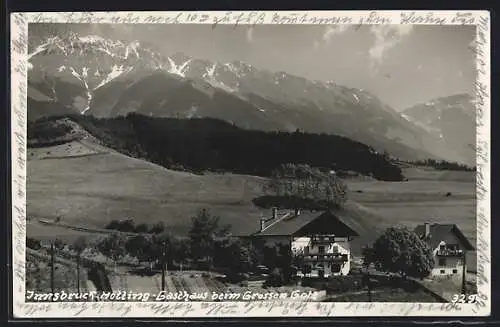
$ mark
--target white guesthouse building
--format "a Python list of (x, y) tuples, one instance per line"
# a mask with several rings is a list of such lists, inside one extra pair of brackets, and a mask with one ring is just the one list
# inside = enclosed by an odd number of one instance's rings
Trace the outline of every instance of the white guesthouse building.
[(426, 223), (416, 227), (415, 231), (423, 240), (427, 242), (433, 251), (435, 265), (431, 272), (430, 277), (447, 277), (455, 275), (462, 275), (463, 271), (467, 269), (466, 262), (466, 255), (467, 251), (473, 251), (474, 247), (455, 224), (434, 224)]
[(269, 219), (261, 218), (260, 229), (250, 236), (255, 239), (259, 239), (267, 245), (271, 245), (279, 243), (289, 245), (295, 257), (300, 258), (297, 262), (297, 275), (303, 277), (323, 277), (347, 275), (351, 267), (351, 241), (353, 237), (358, 236), (357, 232), (347, 225), (348, 218), (342, 210), (333, 210), (322, 212), (314, 212), (288, 211), (280, 213), (274, 208)]

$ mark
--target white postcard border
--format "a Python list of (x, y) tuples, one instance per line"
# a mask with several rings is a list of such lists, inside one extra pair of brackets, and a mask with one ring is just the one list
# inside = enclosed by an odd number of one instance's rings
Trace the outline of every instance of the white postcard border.
[[(430, 316), (441, 317), (488, 316), (491, 310), (491, 262), (490, 137), (490, 12), (486, 11), (231, 11), (201, 12), (109, 12), (11, 13), (11, 99), (12, 211), (12, 265), (13, 313), (16, 318), (107, 318), (122, 317), (160, 318), (229, 317), (238, 318), (253, 317), (293, 317)], [(170, 24), (219, 24), (242, 25), (273, 24), (316, 24), (320, 25), (355, 24), (476, 25), (477, 39), (472, 47), (476, 54), (478, 72), (476, 84), (477, 110), (477, 229), (478, 301), (474, 304), (382, 303), (325, 303), (303, 302), (299, 303), (279, 301), (265, 302), (169, 302), (145, 303), (141, 302), (91, 303), (25, 303), (26, 219), (26, 154), (28, 42), (28, 23), (55, 23)]]

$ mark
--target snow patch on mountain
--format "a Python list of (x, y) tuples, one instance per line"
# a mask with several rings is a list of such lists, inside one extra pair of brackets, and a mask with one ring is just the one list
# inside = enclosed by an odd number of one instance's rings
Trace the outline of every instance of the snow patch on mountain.
[(181, 77), (185, 77), (186, 68), (187, 68), (192, 59), (188, 59), (187, 61), (180, 65), (177, 65), (172, 58), (169, 57), (167, 58), (170, 64), (170, 68), (168, 70), (169, 73), (181, 76)]
[(138, 50), (139, 46), (140, 48), (140, 43), (137, 41), (133, 41), (135, 42), (130, 43), (128, 47), (127, 46), (127, 51), (130, 48), (134, 53), (137, 58), (141, 58), (140, 57)]
[(217, 79), (215, 75), (216, 75), (216, 72), (217, 64), (215, 63), (211, 65), (213, 66), (209, 66), (205, 67), (206, 71), (202, 76), (204, 80), (212, 86), (223, 90), (227, 92), (232, 93), (238, 92), (238, 89), (236, 88), (231, 87), (227, 85), (223, 82)]
[(407, 121), (421, 128), (422, 128), (428, 132), (432, 132), (434, 131), (433, 128), (432, 128), (426, 124), (425, 124), (414, 119), (403, 113), (400, 113), (401, 117), (405, 119)]
[(358, 96), (359, 95), (357, 95), (354, 93), (352, 94), (354, 98), (355, 99), (357, 104), (359, 104), (360, 100)]
[(42, 52), (46, 50), (48, 46), (48, 43), (45, 43), (40, 45), (30, 54), (28, 54), (28, 60), (29, 60), (33, 57)]
[(225, 63), (224, 66), (228, 68), (230, 72), (231, 72), (237, 76), (239, 76), (240, 72), (238, 68), (232, 63)]
[(86, 36), (79, 37), (80, 42), (89, 43), (103, 42), (107, 41), (103, 38), (99, 36), (95, 35), (90, 35)]
[(84, 86), (86, 91), (87, 101), (85, 107), (81, 112), (81, 114), (85, 114), (90, 108), (90, 104), (92, 100), (93, 97), (88, 85), (87, 80), (86, 80), (88, 68), (87, 67), (83, 67), (82, 69), (82, 73), (81, 74), (77, 73), (73, 67), (70, 67), (71, 73), (71, 74), (82, 82)]
[(121, 75), (130, 72), (133, 68), (134, 67), (129, 67), (125, 69), (124, 70), (123, 65), (118, 66), (114, 65), (111, 72), (93, 89), (94, 91), (98, 89), (107, 84)]

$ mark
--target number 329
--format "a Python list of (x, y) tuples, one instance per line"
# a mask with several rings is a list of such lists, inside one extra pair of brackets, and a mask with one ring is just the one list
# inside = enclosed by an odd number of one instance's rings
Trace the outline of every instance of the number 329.
[(452, 303), (475, 303), (477, 298), (477, 295), (473, 294), (467, 296), (463, 294), (454, 294), (452, 298)]

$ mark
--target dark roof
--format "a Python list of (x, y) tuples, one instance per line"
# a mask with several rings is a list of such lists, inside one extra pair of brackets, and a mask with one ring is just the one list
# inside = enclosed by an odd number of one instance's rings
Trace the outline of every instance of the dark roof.
[[(476, 249), (474, 247), (461, 231), (456, 224), (434, 224), (430, 224), (430, 237), (426, 240), (433, 249), (437, 247), (442, 240), (444, 240), (449, 233), (454, 233), (461, 242), (465, 249), (471, 251)], [(422, 224), (417, 226), (414, 231), (418, 235), (423, 238), (425, 234), (425, 225)]]
[(269, 222), (269, 226), (262, 231), (258, 230), (250, 235), (255, 236), (291, 236), (302, 230), (306, 230), (316, 224), (315, 230), (320, 230), (324, 226), (326, 230), (330, 231), (334, 230), (337, 235), (348, 236), (358, 236), (358, 234), (353, 228), (349, 226), (349, 218), (344, 210), (331, 210), (324, 212), (315, 212), (303, 211), (300, 215), (296, 216), (293, 214), (290, 216), (277, 221), (276, 223)]

